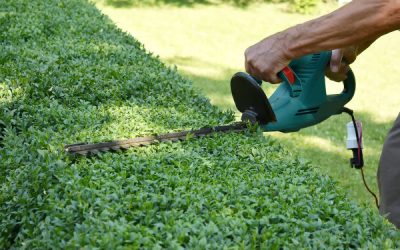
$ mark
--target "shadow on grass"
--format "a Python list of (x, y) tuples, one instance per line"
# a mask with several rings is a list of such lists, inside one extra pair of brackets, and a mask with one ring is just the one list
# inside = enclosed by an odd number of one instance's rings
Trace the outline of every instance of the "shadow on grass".
[[(256, 1), (252, 0), (144, 0), (146, 1), (140, 0), (104, 0), (103, 2), (108, 5), (118, 8), (130, 7), (135, 6), (160, 6), (165, 5), (181, 7), (192, 7), (196, 5), (211, 5), (226, 4), (230, 4), (236, 7), (242, 7), (240, 8), (246, 7)], [(100, 2), (100, 0), (97, 1)]]

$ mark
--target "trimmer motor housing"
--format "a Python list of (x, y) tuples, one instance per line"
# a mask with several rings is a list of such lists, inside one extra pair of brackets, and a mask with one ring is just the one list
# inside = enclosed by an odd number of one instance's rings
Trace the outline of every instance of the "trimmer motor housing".
[(245, 73), (240, 72), (235, 74), (231, 80), (231, 89), (235, 105), (242, 114), (242, 120), (257, 121), (264, 131), (270, 131), (293, 132), (319, 123), (333, 115), (341, 113), (344, 106), (351, 100), (354, 95), (356, 86), (354, 74), (350, 69), (347, 75), (347, 79), (343, 82), (344, 88), (341, 94), (326, 95), (325, 69), (329, 62), (331, 55), (331, 51), (324, 51), (322, 52), (308, 55), (294, 60), (277, 75), (284, 81), (268, 99), (262, 89), (260, 81)]

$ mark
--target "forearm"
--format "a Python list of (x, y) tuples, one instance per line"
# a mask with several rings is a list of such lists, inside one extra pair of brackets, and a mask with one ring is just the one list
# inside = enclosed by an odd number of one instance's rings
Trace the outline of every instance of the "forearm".
[(287, 50), (287, 58), (296, 58), (303, 55), (323, 50), (329, 50), (346, 47), (352, 45), (365, 43), (369, 45), (376, 39), (382, 35), (400, 28), (400, 0), (356, 0), (343, 7), (329, 14), (288, 29), (280, 34)]

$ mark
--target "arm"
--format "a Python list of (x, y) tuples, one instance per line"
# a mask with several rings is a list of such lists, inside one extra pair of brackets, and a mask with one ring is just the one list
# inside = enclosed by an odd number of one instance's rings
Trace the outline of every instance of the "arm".
[(354, 1), (327, 15), (290, 28), (284, 31), (268, 37), (247, 49), (245, 54), (246, 58), (246, 70), (251, 74), (257, 77), (270, 82), (279, 82), (280, 80), (276, 74), (293, 59), (304, 55), (323, 50), (329, 50), (347, 47), (355, 44), (359, 44), (363, 47), (367, 47), (372, 41), (385, 34), (400, 28), (400, 0), (354, 0)]

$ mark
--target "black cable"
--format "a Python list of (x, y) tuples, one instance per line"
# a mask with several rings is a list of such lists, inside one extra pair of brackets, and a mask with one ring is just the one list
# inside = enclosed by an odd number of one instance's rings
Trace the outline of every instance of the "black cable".
[(378, 199), (375, 193), (372, 191), (371, 190), (368, 186), (366, 182), (363, 170), (363, 168), (360, 169), (361, 172), (364, 185), (370, 194), (374, 197), (376, 206), (379, 211), (379, 207), (380, 208)]
[[(359, 157), (358, 160), (360, 164), (362, 160), (360, 156), (361, 156), (361, 142), (359, 137), (357, 125), (354, 115), (354, 111), (348, 108), (345, 107), (344, 106), (342, 111), (350, 115), (351, 116), (355, 131), (356, 135), (357, 142), (358, 148), (358, 155)], [(360, 169), (364, 185), (369, 193), (374, 197), (376, 206), (379, 210), (379, 202), (377, 196), (369, 187), (366, 182), (363, 170), (363, 167), (360, 168)]]

